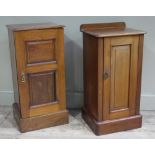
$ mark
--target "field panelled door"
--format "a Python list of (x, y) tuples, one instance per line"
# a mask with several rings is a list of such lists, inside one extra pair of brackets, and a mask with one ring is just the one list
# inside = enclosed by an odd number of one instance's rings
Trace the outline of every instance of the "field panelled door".
[(136, 98), (137, 88), (138, 66), (138, 47), (139, 37), (137, 36), (124, 36), (126, 37), (121, 37), (105, 38), (104, 41), (104, 79), (103, 90), (104, 94), (103, 99), (103, 120), (109, 120), (122, 118), (131, 116), (135, 115), (136, 111)]
[(17, 65), (20, 97), (21, 114), (23, 118), (37, 116), (59, 111), (65, 109), (65, 96), (64, 92), (65, 86), (64, 75), (64, 57), (63, 46), (64, 42), (63, 37), (59, 37), (64, 33), (62, 27), (57, 29), (53, 29), (35, 30), (31, 31), (31, 30), (26, 31), (14, 32), (14, 33), (17, 54), (16, 52)]

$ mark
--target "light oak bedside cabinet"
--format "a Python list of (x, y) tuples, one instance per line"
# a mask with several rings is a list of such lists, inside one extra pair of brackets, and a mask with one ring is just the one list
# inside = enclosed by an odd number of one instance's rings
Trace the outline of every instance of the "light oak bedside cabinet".
[(21, 132), (24, 132), (63, 124), (68, 123), (68, 112), (66, 109), (65, 79), (64, 62), (64, 30), (63, 26), (50, 23), (45, 24), (44, 23), (40, 24), (13, 25), (8, 25), (11, 55), (13, 82), (15, 101), (13, 105), (14, 112), (14, 116), (19, 126)]

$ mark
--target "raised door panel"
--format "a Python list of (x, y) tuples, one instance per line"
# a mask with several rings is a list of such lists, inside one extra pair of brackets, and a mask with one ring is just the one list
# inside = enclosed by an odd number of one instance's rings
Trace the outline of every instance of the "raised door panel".
[(28, 75), (29, 83), (29, 88), (30, 102), (30, 106), (32, 107), (40, 105), (48, 104), (49, 103), (53, 103), (53, 104), (57, 101), (56, 88), (56, 77), (55, 72), (51, 71), (53, 72), (38, 73), (30, 74)]
[(35, 41), (30, 41), (26, 42), (26, 47), (27, 59), (27, 63), (28, 65), (32, 65), (36, 63), (50, 62), (55, 61), (56, 61), (56, 56), (55, 58), (56, 53), (54, 52), (56, 52), (55, 45), (55, 39), (49, 39), (51, 40)]
[(65, 96), (64, 61), (64, 42), (63, 29), (46, 29), (44, 30), (35, 30), (27, 31), (15, 32), (15, 40), (17, 55), (17, 66), (19, 83), (20, 97), (21, 113), (23, 118), (31, 117), (41, 115), (47, 114), (52, 112), (56, 112), (65, 109)]
[(105, 39), (104, 44), (105, 48), (104, 53), (104, 70), (105, 74), (108, 74), (108, 76), (104, 81), (104, 88), (103, 107), (103, 119), (113, 119), (122, 118), (130, 116), (135, 115), (136, 104), (137, 82), (138, 70), (137, 72), (138, 62), (138, 43), (139, 37), (137, 36), (131, 36), (129, 37), (123, 37), (109, 38)]
[(122, 109), (126, 109), (129, 108), (129, 104), (128, 106), (129, 100), (129, 84), (130, 66), (130, 45), (126, 45), (124, 46), (120, 46), (112, 47), (111, 54), (111, 92), (110, 96), (111, 100), (110, 109), (111, 112)]

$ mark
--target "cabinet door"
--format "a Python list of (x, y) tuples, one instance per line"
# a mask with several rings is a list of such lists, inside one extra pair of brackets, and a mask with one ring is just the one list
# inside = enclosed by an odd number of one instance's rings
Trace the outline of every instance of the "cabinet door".
[(103, 120), (117, 119), (130, 116), (135, 115), (136, 111), (136, 97), (137, 89), (138, 61), (138, 45), (139, 37), (137, 36), (125, 36), (127, 37), (122, 37), (108, 38), (104, 39), (104, 71), (103, 100)]
[(58, 29), (33, 30), (25, 31), (15, 32), (16, 58), (17, 62), (18, 78), (18, 82), (20, 95), (20, 99), (21, 113), (23, 118), (31, 117), (41, 115), (47, 114), (52, 112), (56, 112), (65, 109), (65, 97), (64, 60), (64, 40), (63, 29)]

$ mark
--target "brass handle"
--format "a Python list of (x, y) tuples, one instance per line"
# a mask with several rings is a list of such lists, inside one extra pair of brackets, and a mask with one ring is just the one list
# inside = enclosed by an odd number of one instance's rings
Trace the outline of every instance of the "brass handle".
[(104, 76), (103, 74), (104, 80), (107, 80), (109, 77), (109, 72), (104, 72)]
[(26, 79), (25, 81), (25, 73), (23, 71), (21, 74), (21, 82), (25, 83)]

